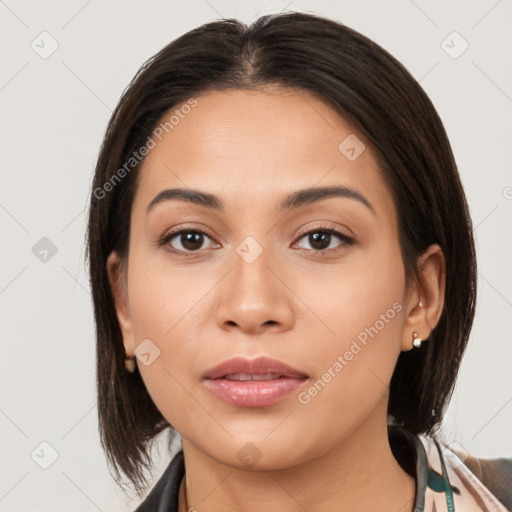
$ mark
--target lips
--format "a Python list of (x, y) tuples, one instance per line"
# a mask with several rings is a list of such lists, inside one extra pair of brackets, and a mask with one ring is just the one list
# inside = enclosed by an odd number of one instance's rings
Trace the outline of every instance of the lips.
[(292, 392), (303, 386), (308, 379), (308, 375), (277, 360), (263, 357), (251, 360), (243, 358), (230, 359), (214, 367), (204, 374), (204, 385), (218, 398), (233, 405), (240, 407), (263, 407), (275, 404), (283, 399)]
[[(240, 357), (238, 357), (223, 362), (209, 370), (205, 374), (203, 378), (212, 380), (231, 377), (238, 375), (253, 376), (269, 376), (286, 377), (298, 379), (308, 378), (308, 375), (277, 360), (265, 357), (260, 357), (252, 360)], [(262, 379), (249, 379), (244, 377), (239, 379), (231, 379), (234, 380), (264, 380)]]

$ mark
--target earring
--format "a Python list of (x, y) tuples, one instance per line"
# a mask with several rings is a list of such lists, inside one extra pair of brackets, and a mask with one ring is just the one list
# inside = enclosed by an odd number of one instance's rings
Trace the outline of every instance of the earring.
[(413, 335), (413, 340), (412, 344), (414, 348), (420, 348), (423, 340), (420, 338), (416, 332), (414, 332)]
[(136, 365), (135, 358), (133, 357), (125, 357), (125, 368), (129, 373), (133, 373), (135, 371)]

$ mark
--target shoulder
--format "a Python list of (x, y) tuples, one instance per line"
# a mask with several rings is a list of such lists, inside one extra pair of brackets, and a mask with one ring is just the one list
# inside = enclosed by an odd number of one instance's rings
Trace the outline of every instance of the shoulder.
[(486, 459), (477, 458), (468, 454), (456, 446), (446, 444), (435, 436), (420, 435), (419, 437), (425, 449), (429, 470), (433, 474), (446, 472), (454, 494), (455, 510), (470, 510), (485, 510), (503, 511), (512, 510), (512, 458)]
[(484, 459), (471, 456), (467, 456), (464, 461), (465, 466), (490, 490), (501, 503), (506, 506), (508, 510), (512, 510), (512, 458)]

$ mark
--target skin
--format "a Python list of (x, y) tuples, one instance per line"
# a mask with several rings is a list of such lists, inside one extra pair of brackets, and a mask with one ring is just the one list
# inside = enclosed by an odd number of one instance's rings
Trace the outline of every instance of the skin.
[[(425, 340), (438, 322), (444, 301), (445, 273), (443, 254), (438, 245), (433, 245), (417, 260), (421, 267), (417, 283), (406, 284), (399, 244), (397, 212), (390, 192), (383, 181), (368, 142), (327, 105), (307, 92), (275, 87), (257, 91), (234, 90), (208, 93), (197, 97), (198, 105), (152, 149), (144, 162), (131, 213), (131, 228), (128, 261), (122, 261), (112, 252), (107, 263), (127, 355), (131, 356), (142, 340), (149, 338), (161, 353), (149, 366), (136, 361), (147, 389), (162, 414), (181, 435), (187, 472), (185, 482), (188, 507), (213, 512), (228, 510), (282, 512), (338, 510), (412, 511), (415, 498), (415, 481), (395, 462), (387, 437), (388, 386), (400, 351), (411, 350), (413, 331)], [(206, 388), (200, 376), (215, 365), (234, 356), (276, 358), (310, 375), (302, 390), (318, 380), (365, 328), (371, 326), (397, 302), (403, 307), (307, 405), (299, 402), (295, 391), (273, 406), (257, 409), (241, 408), (220, 400)], [(333, 197), (284, 213), (275, 209), (285, 196), (301, 188), (345, 185), (356, 189), (372, 203), (375, 214), (355, 199)], [(223, 212), (177, 200), (160, 201), (148, 214), (146, 207), (160, 191), (170, 187), (192, 188), (218, 195), (226, 205)], [(178, 236), (160, 248), (156, 244), (172, 227), (206, 230), (200, 250), (186, 252), (186, 239)], [(324, 256), (306, 233), (328, 226), (354, 237), (353, 246), (332, 235)], [(337, 147), (349, 134), (356, 134), (367, 148), (352, 162)], [(248, 235), (254, 238), (264, 251), (249, 264), (235, 250)], [(251, 442), (262, 457), (250, 468), (236, 454)], [(186, 510), (182, 485), (179, 510)], [(186, 256), (166, 251), (170, 246)]]

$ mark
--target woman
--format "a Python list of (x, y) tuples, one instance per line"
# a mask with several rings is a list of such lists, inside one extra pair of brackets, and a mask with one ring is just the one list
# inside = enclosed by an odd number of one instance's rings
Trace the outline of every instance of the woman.
[[(262, 17), (249, 27), (233, 19), (203, 25), (172, 42), (144, 65), (125, 92), (110, 121), (97, 165), (90, 208), (88, 247), (97, 332), (98, 409), (102, 443), (119, 481), (123, 472), (141, 494), (146, 483), (144, 470), (151, 468), (150, 445), (155, 436), (166, 429), (180, 434), (182, 447), (137, 511), (370, 510), (402, 511), (503, 510), (511, 504), (509, 460), (479, 461), (447, 448), (435, 434), (451, 394), (474, 317), (476, 294), (476, 262), (471, 220), (454, 159), (442, 123), (426, 94), (400, 63), (369, 39), (337, 22), (308, 14), (292, 13)], [(485, 476), (476, 464), (486, 464), (493, 474)]]

